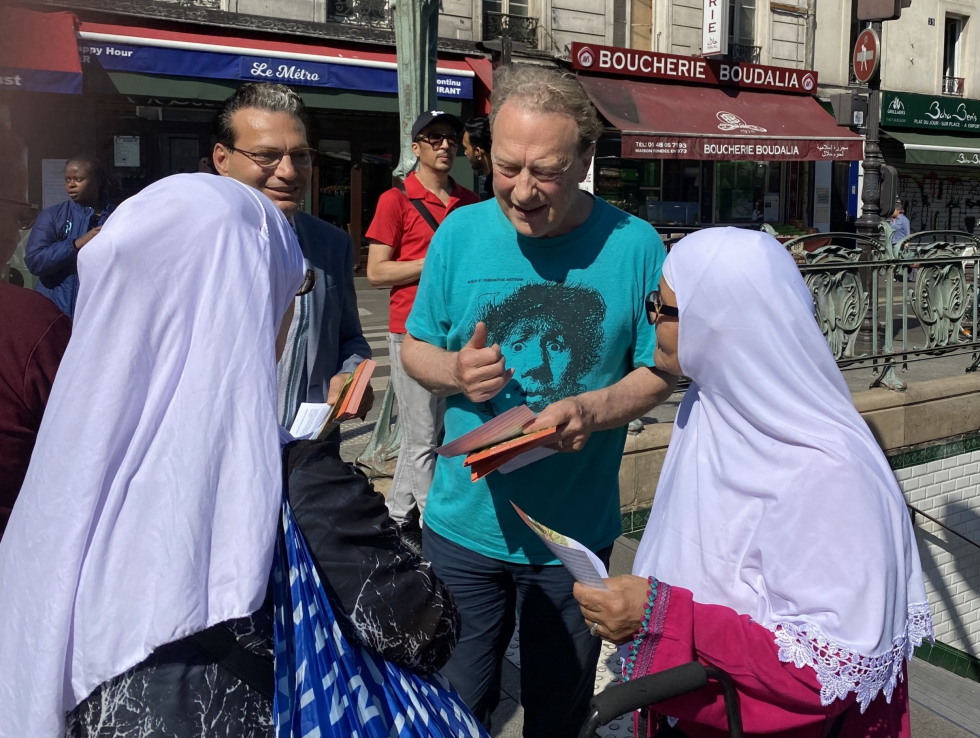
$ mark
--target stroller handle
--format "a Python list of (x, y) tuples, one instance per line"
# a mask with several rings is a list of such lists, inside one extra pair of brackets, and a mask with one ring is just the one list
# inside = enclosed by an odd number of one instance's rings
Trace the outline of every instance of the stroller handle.
[(591, 703), (591, 712), (580, 733), (578, 738), (592, 738), (597, 728), (620, 715), (625, 715), (635, 710), (701, 689), (712, 679), (719, 681), (722, 687), (731, 738), (742, 738), (742, 727), (738, 695), (727, 673), (719, 669), (696, 662), (691, 662), (665, 671), (631, 680), (625, 684), (613, 686), (594, 696)]

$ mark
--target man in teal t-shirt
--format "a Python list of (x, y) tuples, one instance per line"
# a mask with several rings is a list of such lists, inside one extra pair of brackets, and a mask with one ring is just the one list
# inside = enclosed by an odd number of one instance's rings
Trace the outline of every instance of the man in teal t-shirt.
[(443, 672), (486, 726), (497, 702), (503, 654), (519, 611), (525, 736), (577, 735), (588, 709), (600, 644), (584, 621), (572, 594), (573, 579), (515, 513), (511, 501), (538, 521), (586, 545), (608, 561), (611, 545), (620, 532), (618, 475), (628, 424), (671, 394), (672, 380), (652, 367), (656, 333), (645, 317), (644, 296), (657, 287), (666, 250), (653, 227), (578, 189), (587, 172), (601, 124), (577, 80), (556, 70), (516, 66), (503, 72), (495, 87), (492, 119), (495, 199), (460, 209), (446, 218), (431, 242), (403, 347), (405, 370), (431, 392), (447, 397), (445, 423), (447, 443), (513, 407), (526, 404), (539, 415), (529, 431), (558, 425), (563, 451), (506, 475), (496, 471), (473, 484), (461, 458), (439, 458), (424, 517), (424, 552), (454, 595), (462, 617), (461, 643)]

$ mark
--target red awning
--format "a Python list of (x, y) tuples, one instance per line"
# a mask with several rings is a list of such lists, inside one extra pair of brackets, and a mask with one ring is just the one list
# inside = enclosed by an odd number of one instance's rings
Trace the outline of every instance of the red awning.
[(579, 79), (603, 116), (622, 133), (622, 156), (626, 158), (661, 159), (749, 160), (754, 161), (786, 160), (837, 161), (861, 160), (863, 153), (863, 138), (836, 123), (814, 97), (764, 92), (650, 82), (584, 75)]
[(18, 89), (32, 91), (82, 93), (82, 73), (76, 38), (76, 17), (68, 12), (45, 13), (10, 7), (0, 9), (0, 89)]

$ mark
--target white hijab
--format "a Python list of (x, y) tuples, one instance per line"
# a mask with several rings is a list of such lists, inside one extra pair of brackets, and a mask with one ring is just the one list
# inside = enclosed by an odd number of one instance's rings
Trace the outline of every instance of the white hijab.
[(792, 258), (775, 239), (763, 233), (716, 227), (686, 237), (670, 252), (663, 271), (679, 302), (679, 366), (694, 382), (680, 406), (649, 521), (634, 566), (634, 575), (651, 576), (692, 591), (696, 603), (724, 605), (774, 631), (782, 661), (814, 667), (822, 687), (823, 705), (855, 691), (863, 709), (882, 688), (889, 698), (904, 659), (933, 632), (913, 529), (896, 479), (869, 429), (855, 409), (847, 387), (813, 315), (813, 300)]
[(303, 278), (301, 251), (287, 220), (266, 197), (233, 180), (199, 173), (167, 177), (123, 203), (78, 257), (80, 289), (72, 337), (52, 390), (31, 463), (0, 548), (0, 736), (62, 736), (65, 714), (103, 682), (136, 665), (158, 647), (229, 619), (246, 616), (261, 606), (269, 578), (282, 491), (274, 346), (280, 320)]

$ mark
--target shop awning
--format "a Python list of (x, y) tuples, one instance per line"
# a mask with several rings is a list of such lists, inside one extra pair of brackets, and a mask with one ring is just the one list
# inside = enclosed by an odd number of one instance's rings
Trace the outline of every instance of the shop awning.
[(76, 41), (76, 17), (68, 12), (45, 13), (7, 7), (0, 9), (0, 89), (80, 94), (82, 90), (82, 73)]
[(963, 136), (940, 135), (929, 133), (914, 133), (903, 131), (886, 131), (886, 135), (899, 141), (904, 145), (906, 162), (919, 164), (975, 167), (980, 165), (980, 138)]
[(838, 125), (814, 97), (754, 91), (738, 91), (714, 87), (689, 86), (583, 75), (579, 79), (603, 116), (622, 133), (622, 156), (626, 158), (663, 159), (751, 160), (756, 161), (789, 160), (837, 161), (860, 160), (863, 155), (863, 138)]
[[(398, 94), (396, 56), (394, 52), (365, 51), (338, 47), (198, 34), (92, 23), (83, 23), (78, 34), (82, 65), (87, 69), (146, 74), (246, 81), (275, 81), (295, 86), (322, 87), (345, 90)], [(437, 67), (437, 95), (447, 99), (471, 99), (473, 95), (473, 80), (476, 74), (466, 60), (439, 59)]]

